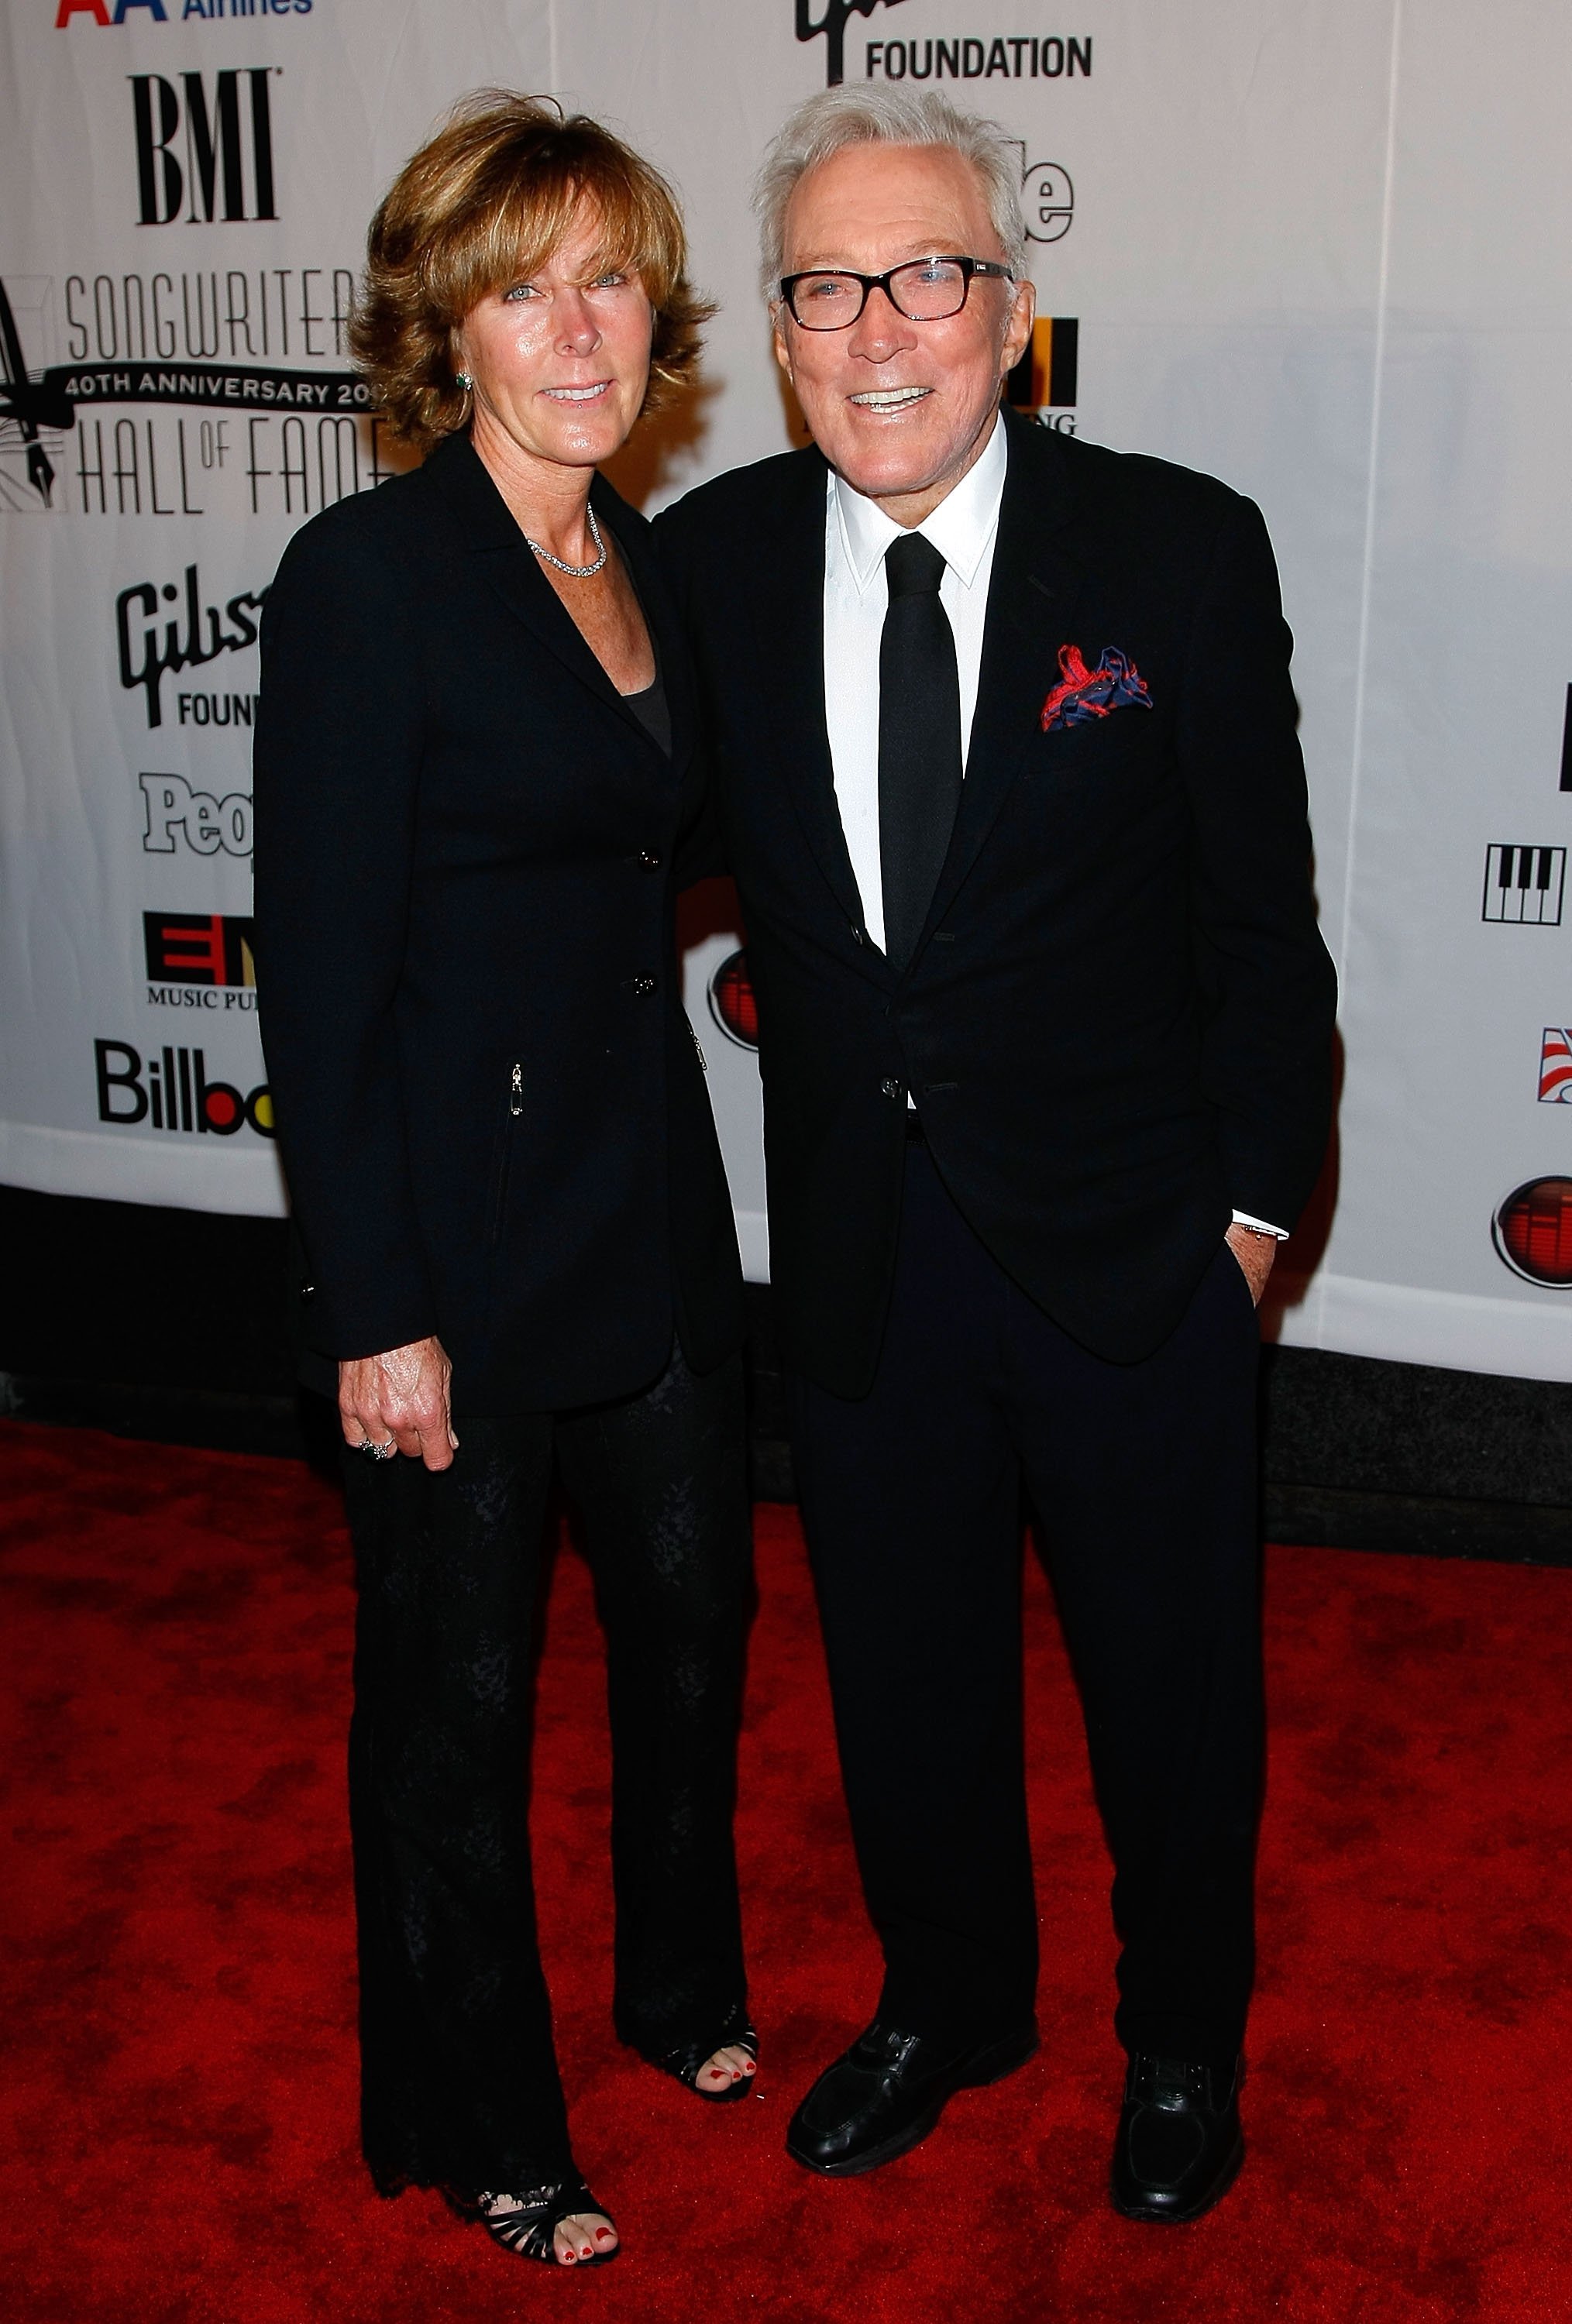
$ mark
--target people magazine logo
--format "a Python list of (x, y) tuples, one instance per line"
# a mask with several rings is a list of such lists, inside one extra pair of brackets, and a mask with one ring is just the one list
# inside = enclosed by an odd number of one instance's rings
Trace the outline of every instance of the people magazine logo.
[(1521, 1185), (1498, 1206), (1493, 1223), (1493, 1246), (1505, 1265), (1523, 1280), (1547, 1288), (1572, 1287), (1572, 1178), (1549, 1176)]
[[(1053, 35), (954, 35), (870, 38), (862, 43), (862, 78), (898, 81), (1022, 79), (1090, 78), (1093, 68), (1092, 36)], [(826, 86), (839, 86), (846, 77), (846, 32), (854, 18), (873, 19), (880, 9), (911, 5), (911, 0), (795, 0), (795, 32), (800, 43), (824, 39)]]
[(231, 1136), (245, 1129), (270, 1141), (275, 1136), (271, 1093), (264, 1083), (244, 1093), (235, 1084), (208, 1076), (204, 1048), (166, 1045), (144, 1056), (134, 1044), (119, 1039), (96, 1039), (94, 1045), (97, 1117), (102, 1123), (179, 1134)]
[(708, 1003), (712, 1018), (720, 1030), (737, 1046), (755, 1051), (758, 1046), (758, 1015), (756, 1001), (749, 974), (745, 951), (737, 950), (723, 960), (713, 973), (708, 985)]
[(145, 853), (165, 855), (185, 851), (206, 857), (220, 853), (242, 859), (253, 853), (253, 802), (250, 793), (236, 791), (221, 796), (195, 789), (184, 777), (172, 773), (142, 772), (136, 778), (142, 796), (143, 818), (141, 844)]

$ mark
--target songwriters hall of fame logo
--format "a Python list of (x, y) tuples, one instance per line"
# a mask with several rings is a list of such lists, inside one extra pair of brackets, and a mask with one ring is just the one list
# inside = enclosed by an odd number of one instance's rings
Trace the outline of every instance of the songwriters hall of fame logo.
[[(259, 269), (214, 263), (211, 244), (191, 268), (172, 266), (170, 244), (157, 239), (156, 272), (68, 273), (63, 280), (69, 362), (30, 371), (23, 341), (53, 348), (54, 280), (14, 275), (0, 283), (0, 507), (53, 506), (56, 464), (72, 430), (83, 512), (203, 515), (197, 462), (212, 475), (227, 466), (249, 494), (251, 514), (305, 515), (361, 486), (364, 458), (355, 422), (371, 412), (369, 390), (353, 373), (256, 364), (254, 356), (343, 355), (354, 272), (341, 268)], [(125, 154), (131, 218), (137, 228), (265, 226), (280, 219), (273, 145), (277, 67), (129, 75)], [(170, 420), (79, 418), (83, 407), (166, 406)], [(188, 446), (183, 411), (208, 414)], [(382, 481), (373, 441), (370, 482)]]

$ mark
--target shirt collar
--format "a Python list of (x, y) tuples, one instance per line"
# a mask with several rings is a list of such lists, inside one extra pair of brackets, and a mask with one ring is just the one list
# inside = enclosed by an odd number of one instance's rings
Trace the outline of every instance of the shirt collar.
[[(937, 548), (958, 579), (969, 589), (997, 525), (1007, 465), (1007, 435), (1002, 420), (996, 418), (989, 441), (969, 471), (917, 530)], [(891, 542), (908, 530), (896, 524), (876, 503), (855, 491), (839, 475), (832, 474), (831, 488), (836, 500), (846, 558), (860, 595), (873, 583)]]

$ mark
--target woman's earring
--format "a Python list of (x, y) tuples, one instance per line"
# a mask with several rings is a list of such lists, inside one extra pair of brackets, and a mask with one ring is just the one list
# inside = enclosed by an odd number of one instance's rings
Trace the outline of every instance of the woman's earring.
[(459, 371), (456, 375), (456, 383), (461, 390), (467, 392), (471, 392), (473, 383), (470, 375), (465, 371)]

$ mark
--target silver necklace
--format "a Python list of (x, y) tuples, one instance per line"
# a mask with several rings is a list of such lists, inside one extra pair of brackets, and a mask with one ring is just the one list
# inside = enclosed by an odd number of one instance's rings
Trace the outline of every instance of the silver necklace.
[(587, 565), (574, 565), (559, 558), (525, 533), (526, 543), (537, 557), (565, 575), (573, 577), (591, 577), (601, 570), (606, 561), (606, 550), (596, 521), (593, 507), (587, 507), (588, 528), (597, 551), (595, 560)]

